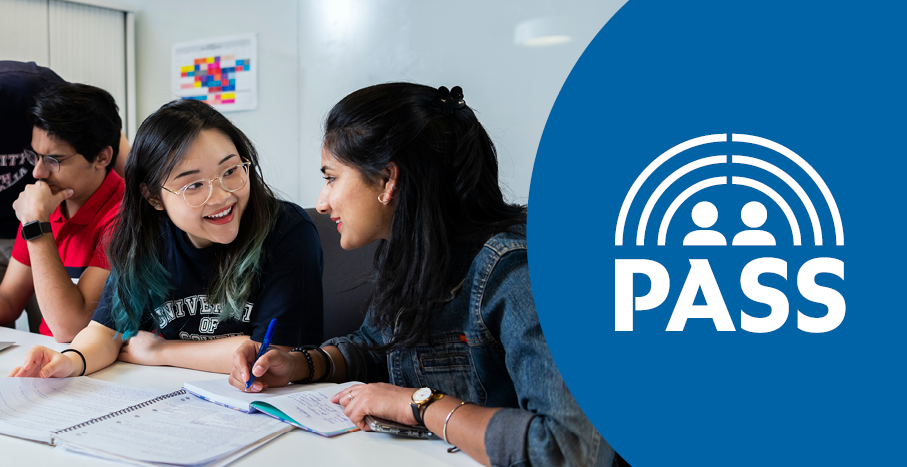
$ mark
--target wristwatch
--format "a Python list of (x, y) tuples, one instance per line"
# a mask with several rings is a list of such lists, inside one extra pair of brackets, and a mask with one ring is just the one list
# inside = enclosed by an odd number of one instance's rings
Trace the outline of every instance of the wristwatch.
[(32, 221), (23, 225), (21, 233), (23, 239), (27, 241), (39, 238), (46, 233), (51, 233), (52, 231), (51, 223), (49, 222)]
[(433, 402), (441, 399), (444, 395), (444, 393), (438, 390), (433, 389), (426, 387), (418, 389), (413, 393), (411, 406), (415, 420), (419, 426), (425, 426), (421, 413), (423, 409)]

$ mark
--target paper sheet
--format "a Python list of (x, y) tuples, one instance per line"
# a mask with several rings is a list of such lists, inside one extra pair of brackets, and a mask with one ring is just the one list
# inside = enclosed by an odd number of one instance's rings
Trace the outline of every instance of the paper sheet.
[[(94, 459), (114, 465), (121, 465), (124, 463), (132, 465), (145, 466), (151, 466), (174, 467), (170, 465), (144, 462), (124, 457), (114, 456), (104, 452), (72, 445), (62, 443), (56, 449), (61, 452), (90, 457)], [(292, 429), (292, 427), (288, 427), (288, 430), (276, 433), (254, 444), (221, 459), (204, 464), (203, 467), (224, 467), (252, 452), (261, 447)]]
[(264, 439), (272, 439), (277, 434), (292, 428), (281, 422), (261, 414), (246, 414), (209, 403), (188, 394), (184, 394), (162, 400), (122, 415), (110, 418), (76, 430), (58, 434), (55, 438), (55, 443), (65, 446), (67, 450), (83, 450), (157, 464), (202, 465), (217, 461), (257, 444)]
[(330, 435), (348, 431), (356, 426), (345, 416), (343, 407), (330, 401), (331, 397), (351, 386), (361, 384), (359, 381), (347, 383), (284, 395), (283, 397), (268, 400), (267, 403), (283, 412), (305, 427), (326, 435)]
[(161, 395), (162, 391), (139, 388), (102, 381), (86, 377), (45, 379), (35, 378), (0, 378), (0, 433), (31, 440), (49, 443), (52, 431), (63, 429), (142, 402)]
[(258, 393), (246, 393), (230, 385), (226, 377), (216, 379), (188, 382), (184, 384), (184, 388), (188, 391), (211, 402), (247, 412), (251, 410), (251, 404), (256, 401), (269, 402), (273, 398), (297, 392), (326, 386), (337, 387), (337, 385), (332, 384), (290, 385), (282, 387), (270, 388)]
[(263, 402), (276, 408), (297, 422), (302, 428), (315, 431), (329, 436), (348, 431), (356, 426), (344, 415), (342, 406), (329, 401), (333, 395), (361, 382), (349, 382), (341, 384), (325, 383), (320, 384), (294, 385), (268, 389), (259, 393), (245, 393), (231, 386), (225, 377), (213, 380), (199, 381), (185, 383), (184, 388), (208, 401), (246, 411), (255, 402)]

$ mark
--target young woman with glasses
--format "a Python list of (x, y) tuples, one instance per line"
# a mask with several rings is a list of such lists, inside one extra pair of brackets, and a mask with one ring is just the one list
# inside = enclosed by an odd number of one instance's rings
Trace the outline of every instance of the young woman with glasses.
[(250, 391), (297, 382), (322, 381), (361, 381), (369, 384), (355, 386), (332, 397), (357, 426), (367, 431), (369, 415), (409, 425), (421, 424), (485, 465), (621, 465), (620, 459), (586, 418), (559, 374), (543, 336), (530, 288), (526, 239), (526, 207), (506, 203), (499, 186), (497, 157), (492, 141), (463, 98), (462, 90), (395, 83), (364, 88), (346, 97), (333, 108), (327, 118), (321, 163), (326, 183), (315, 207), (337, 223), (343, 249), (353, 249), (377, 241), (375, 287), (364, 323), (356, 333), (326, 341), (319, 350), (296, 352), (271, 351), (256, 361), (257, 344), (245, 342), (236, 353), (229, 383), (243, 390), (250, 371), (257, 377)]
[(190, 100), (172, 101), (147, 118), (139, 129), (126, 168), (126, 186), (121, 215), (112, 232), (108, 248), (111, 272), (91, 324), (75, 337), (69, 349), (62, 354), (37, 345), (27, 353), (24, 365), (14, 370), (11, 376), (62, 377), (93, 373), (118, 359), (148, 365), (165, 365), (228, 373), (232, 366), (230, 357), (240, 344), (250, 340), (262, 342), (271, 318), (279, 319), (271, 345), (285, 350), (322, 341), (322, 252), (315, 226), (301, 207), (277, 199), (260, 175), (257, 153), (248, 138), (226, 118), (204, 102)]

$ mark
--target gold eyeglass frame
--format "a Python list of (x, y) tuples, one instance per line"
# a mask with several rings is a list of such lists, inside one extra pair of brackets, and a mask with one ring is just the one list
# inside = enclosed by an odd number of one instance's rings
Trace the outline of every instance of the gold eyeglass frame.
[[(173, 194), (180, 195), (185, 203), (192, 208), (196, 208), (204, 206), (210, 198), (213, 193), (213, 182), (217, 181), (220, 187), (225, 191), (232, 193), (241, 190), (248, 182), (248, 176), (244, 180), (243, 185), (236, 189), (231, 190), (223, 185), (222, 178), (228, 170), (240, 167), (244, 168), (247, 175), (249, 172), (249, 168), (252, 162), (248, 161), (231, 166), (224, 169), (219, 176), (213, 179), (205, 179), (203, 178), (191, 181), (178, 190), (174, 191), (167, 188), (162, 185), (161, 188)], [(185, 191), (189, 186), (199, 182), (207, 182), (208, 186), (208, 194), (204, 201), (198, 205), (191, 205), (185, 197)]]

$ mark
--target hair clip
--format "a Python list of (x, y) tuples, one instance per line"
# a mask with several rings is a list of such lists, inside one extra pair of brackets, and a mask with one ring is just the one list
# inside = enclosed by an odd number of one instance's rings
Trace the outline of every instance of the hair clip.
[(437, 97), (431, 102), (432, 106), (440, 109), (442, 114), (447, 115), (452, 114), (455, 109), (459, 109), (465, 107), (465, 102), (463, 92), (461, 86), (456, 86), (449, 90), (444, 85), (437, 89)]

